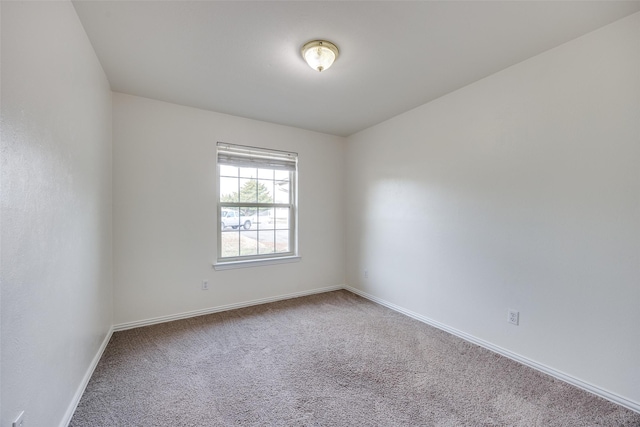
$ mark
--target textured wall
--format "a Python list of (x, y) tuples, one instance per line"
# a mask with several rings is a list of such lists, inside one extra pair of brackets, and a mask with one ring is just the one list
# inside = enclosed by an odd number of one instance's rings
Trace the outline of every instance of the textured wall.
[[(612, 392), (640, 404), (640, 309), (640, 60), (640, 14), (635, 14), (348, 138), (347, 145), (347, 283), (373, 295)], [(520, 327), (509, 325), (506, 320), (509, 307), (520, 311)], [(364, 280), (363, 270), (368, 268), (369, 278)]]
[(1, 374), (2, 426), (9, 426), (21, 410), (25, 410), (25, 423), (29, 426), (54, 426), (60, 423), (112, 323), (111, 218), (111, 94), (107, 80), (71, 4), (71, 2), (2, 2), (2, 107), (1, 292), (1, 333), (2, 347)]
[[(343, 160), (344, 138), (312, 132), (115, 93), (114, 98), (114, 299), (116, 324), (141, 320), (343, 284), (345, 267), (344, 260)], [(216, 141), (299, 152), (299, 247), (302, 261), (294, 263), (214, 272), (212, 264), (216, 259)], [(209, 280), (209, 291), (201, 291), (201, 280)]]

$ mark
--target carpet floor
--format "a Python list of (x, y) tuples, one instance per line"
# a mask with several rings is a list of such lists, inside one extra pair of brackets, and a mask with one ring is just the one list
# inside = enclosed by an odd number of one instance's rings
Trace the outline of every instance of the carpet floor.
[(640, 426), (640, 415), (494, 353), (345, 291), (336, 291), (114, 333), (90, 381), (71, 422), (70, 427), (163, 426), (488, 426)]

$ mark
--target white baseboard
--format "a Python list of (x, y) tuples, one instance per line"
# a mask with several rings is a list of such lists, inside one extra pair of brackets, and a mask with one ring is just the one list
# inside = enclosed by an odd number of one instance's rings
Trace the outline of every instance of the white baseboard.
[(175, 314), (119, 324), (113, 326), (113, 331), (119, 331), (156, 324), (220, 312), (257, 305), (284, 300), (343, 289), (345, 288), (341, 285), (327, 287), (275, 296), (220, 306)]
[(71, 420), (89, 382), (98, 363), (101, 358), (114, 331), (112, 326), (107, 333), (103, 341), (86, 372), (67, 409), (60, 424), (60, 427), (67, 427)]
[(476, 337), (411, 311), (355, 288), (345, 285), (344, 289), (398, 312), (463, 339), (525, 365), (563, 381), (591, 393), (636, 412), (640, 413), (640, 403), (628, 399), (550, 367)]

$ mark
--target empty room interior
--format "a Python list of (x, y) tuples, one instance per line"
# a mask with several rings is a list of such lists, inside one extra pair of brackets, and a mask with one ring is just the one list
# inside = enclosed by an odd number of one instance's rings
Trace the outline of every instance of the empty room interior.
[(583, 426), (640, 426), (640, 1), (426, 1), (422, 2), (230, 1), (0, 1), (2, 167), (1, 172), (0, 427), (280, 425)]

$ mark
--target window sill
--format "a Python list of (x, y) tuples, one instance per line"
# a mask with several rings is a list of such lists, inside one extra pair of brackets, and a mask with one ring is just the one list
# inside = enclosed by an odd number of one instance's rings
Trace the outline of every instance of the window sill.
[(218, 271), (221, 270), (226, 270), (233, 269), (254, 267), (268, 265), (272, 265), (297, 262), (301, 260), (301, 256), (287, 256), (285, 257), (263, 259), (243, 260), (239, 261), (223, 262), (214, 263), (213, 268)]

